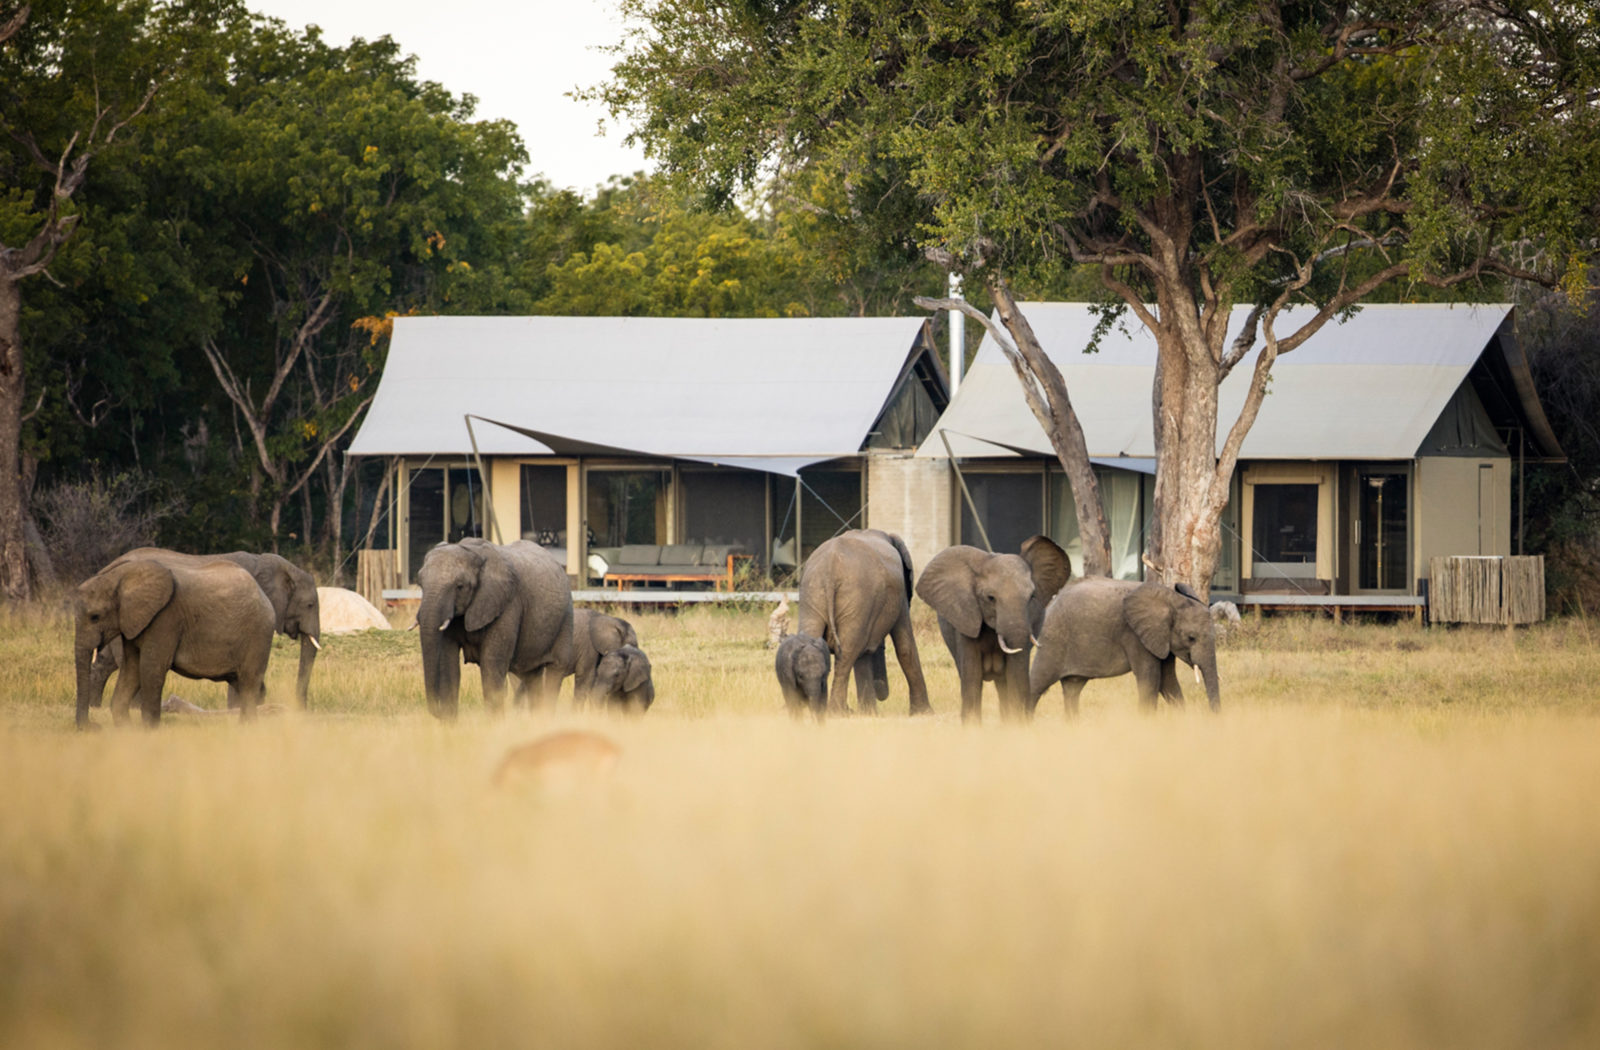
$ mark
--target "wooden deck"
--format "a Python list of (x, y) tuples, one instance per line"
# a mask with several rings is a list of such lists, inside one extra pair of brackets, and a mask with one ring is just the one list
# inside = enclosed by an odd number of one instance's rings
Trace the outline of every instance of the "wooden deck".
[(1422, 596), (1400, 595), (1341, 595), (1257, 594), (1229, 597), (1241, 610), (1254, 609), (1258, 615), (1266, 611), (1313, 610), (1329, 610), (1335, 623), (1342, 623), (1346, 613), (1394, 613), (1411, 616), (1418, 624), (1423, 623), (1428, 600)]

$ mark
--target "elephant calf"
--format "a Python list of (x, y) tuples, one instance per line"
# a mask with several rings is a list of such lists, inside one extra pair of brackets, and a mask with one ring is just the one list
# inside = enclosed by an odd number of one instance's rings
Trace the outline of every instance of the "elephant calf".
[(595, 691), (596, 674), (603, 655), (623, 646), (638, 646), (638, 637), (632, 625), (626, 620), (589, 609), (575, 608), (573, 616), (574, 688), (574, 704), (580, 706), (590, 701)]
[(642, 712), (648, 709), (653, 702), (655, 695), (650, 661), (643, 651), (632, 645), (624, 645), (605, 653), (600, 659), (595, 672), (592, 695), (599, 701)]
[(828, 696), (828, 683), (831, 667), (831, 653), (826, 643), (819, 638), (801, 634), (786, 635), (779, 644), (775, 659), (775, 670), (787, 709), (792, 716), (799, 717), (808, 706), (818, 720), (824, 718)]

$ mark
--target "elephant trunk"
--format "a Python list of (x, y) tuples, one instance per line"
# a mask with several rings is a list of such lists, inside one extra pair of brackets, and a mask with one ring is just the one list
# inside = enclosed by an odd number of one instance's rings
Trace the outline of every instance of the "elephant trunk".
[(1200, 672), (1204, 685), (1210, 709), (1215, 712), (1220, 710), (1220, 690), (1216, 659), (1214, 649), (1208, 649), (1198, 654), (1194, 665)]
[(80, 630), (75, 643), (74, 655), (76, 682), (76, 724), (79, 729), (85, 729), (91, 726), (88, 713), (92, 692), (92, 665), (96, 649), (93, 639), (89, 637), (87, 632)]
[(1003, 617), (996, 625), (996, 632), (1001, 649), (1008, 655), (1021, 654), (1032, 644), (1032, 636), (1025, 608), (1014, 615)]
[(437, 595), (425, 595), (417, 614), (424, 676), (425, 695), (429, 711), (439, 718), (447, 717), (442, 704), (442, 669), (446, 646), (441, 636), (443, 627), (449, 623), (449, 610), (443, 598)]
[(298, 704), (301, 709), (308, 709), (308, 687), (313, 665), (320, 647), (318, 632), (314, 632), (300, 634), (300, 653), (296, 683), (296, 695)]

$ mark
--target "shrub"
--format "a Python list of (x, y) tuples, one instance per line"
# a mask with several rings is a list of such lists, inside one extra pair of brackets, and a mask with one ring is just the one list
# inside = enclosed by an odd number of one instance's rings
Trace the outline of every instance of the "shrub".
[(105, 478), (96, 473), (86, 479), (59, 483), (35, 496), (33, 502), (44, 542), (61, 582), (73, 585), (89, 577), (110, 561), (130, 549), (154, 543), (161, 521), (181, 509), (176, 500), (161, 497), (153, 480), (135, 474), (121, 473)]

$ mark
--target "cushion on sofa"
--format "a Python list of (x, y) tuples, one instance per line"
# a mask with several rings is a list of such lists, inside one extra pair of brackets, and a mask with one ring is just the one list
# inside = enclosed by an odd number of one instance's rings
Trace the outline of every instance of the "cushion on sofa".
[(735, 545), (717, 545), (707, 544), (702, 549), (700, 557), (700, 564), (705, 567), (726, 570), (728, 556), (736, 550)]
[(660, 562), (661, 546), (652, 544), (630, 544), (622, 547), (618, 558), (612, 568), (622, 571), (631, 566), (653, 567)]
[(661, 547), (660, 564), (664, 566), (694, 566), (701, 548), (700, 544), (672, 544)]

